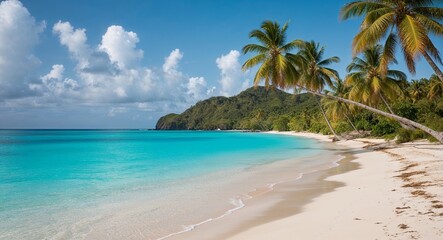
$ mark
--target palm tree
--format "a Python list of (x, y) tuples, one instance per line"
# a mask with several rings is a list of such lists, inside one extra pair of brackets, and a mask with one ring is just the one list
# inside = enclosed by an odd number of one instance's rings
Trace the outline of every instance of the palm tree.
[[(297, 65), (299, 65), (298, 57), (295, 57), (291, 54), (289, 49), (292, 49), (301, 44), (299, 40), (291, 42), (288, 47), (282, 48), (287, 50), (281, 52), (277, 55), (275, 55), (275, 51), (270, 51), (272, 46), (276, 44), (271, 44), (272, 40), (271, 35), (277, 35), (282, 39), (286, 39), (286, 35), (287, 24), (281, 29), (277, 23), (266, 21), (262, 24), (263, 31), (259, 30), (251, 31), (250, 38), (255, 38), (266, 46), (251, 44), (246, 45), (243, 49), (243, 53), (253, 52), (257, 52), (257, 55), (247, 60), (243, 66), (243, 70), (249, 69), (256, 65), (261, 64), (256, 74), (254, 81), (256, 85), (262, 80), (265, 80), (265, 84), (271, 81), (277, 86), (283, 88), (289, 86), (297, 87), (315, 95), (328, 98), (333, 99), (362, 108), (375, 113), (395, 120), (401, 123), (415, 127), (420, 129), (436, 138), (439, 142), (443, 143), (443, 132), (438, 132), (423, 125), (405, 118), (389, 113), (383, 111), (351, 100), (331, 95), (327, 95), (317, 91), (317, 89), (310, 89), (308, 84), (305, 85), (297, 80), (299, 80), (299, 75), (297, 71)], [(285, 64), (279, 64), (279, 74), (275, 74), (277, 68), (273, 67), (278, 63), (271, 64), (272, 61), (278, 59), (284, 59)], [(279, 34), (269, 34), (272, 32), (279, 32)], [(277, 44), (278, 46), (282, 45), (285, 46), (289, 44)], [(286, 41), (276, 41), (280, 43)], [(273, 53), (276, 57), (271, 57)]]
[(433, 6), (434, 1), (430, 0), (363, 0), (361, 1), (356, 1), (346, 4), (341, 10), (341, 18), (345, 20), (353, 17), (364, 16), (360, 31), (355, 37), (353, 41), (353, 53), (357, 54), (365, 50), (367, 46), (373, 45), (383, 39), (385, 40), (382, 66), (385, 74), (388, 65), (394, 54), (396, 45), (400, 45), (402, 51), (408, 68), (411, 73), (415, 73), (415, 61), (421, 54), (434, 70), (442, 82), (443, 80), (443, 74), (434, 61), (433, 57), (438, 63), (442, 63), (439, 51), (434, 45), (428, 34), (434, 34), (437, 36), (443, 36), (443, 26), (440, 22), (443, 18), (443, 9), (438, 7)]
[[(335, 99), (323, 98), (322, 102), (326, 109), (326, 113), (331, 116), (332, 120), (336, 121), (340, 119), (346, 119), (355, 131), (359, 132), (351, 120), (349, 116), (349, 109), (347, 105)], [(324, 91), (326, 95), (331, 95), (343, 98), (347, 98), (349, 91), (349, 87), (346, 87), (341, 79), (337, 79), (330, 88), (332, 90), (326, 90)]]
[(247, 44), (242, 50), (244, 54), (251, 52), (258, 53), (243, 64), (242, 69), (246, 70), (260, 64), (260, 66), (254, 78), (254, 84), (256, 85), (264, 78), (266, 87), (270, 85), (285, 88), (288, 79), (296, 80), (298, 74), (297, 70), (291, 62), (293, 55), (289, 52), (298, 46), (297, 45), (301, 41), (297, 40), (287, 43), (286, 40), (286, 33), (288, 26), (288, 22), (281, 27), (277, 22), (268, 21), (264, 21), (261, 25), (260, 29), (256, 29), (250, 32), (249, 38), (255, 38), (260, 44)]
[(409, 94), (411, 98), (414, 103), (423, 98), (426, 96), (426, 92), (428, 92), (426, 89), (427, 86), (426, 82), (427, 81), (423, 79), (421, 80), (412, 80), (412, 81), (409, 86)]
[(433, 99), (435, 99), (443, 97), (443, 83), (440, 81), (439, 81), (437, 76), (436, 75), (432, 75), (430, 79), (430, 88), (427, 97), (432, 100)]
[(349, 99), (362, 102), (363, 103), (370, 106), (378, 106), (382, 101), (391, 114), (395, 114), (394, 113), (388, 103), (388, 100), (397, 98), (402, 95), (402, 91), (398, 84), (406, 79), (406, 75), (400, 71), (387, 69), (386, 75), (383, 75), (380, 69), (382, 58), (383, 49), (381, 45), (375, 45), (375, 46), (368, 48), (362, 53), (362, 57), (354, 57), (351, 64), (348, 65), (347, 70), (349, 73), (345, 79), (345, 85), (350, 87)]
[[(323, 60), (324, 51), (325, 51), (324, 47), (320, 47), (319, 44), (313, 41), (309, 41), (298, 45), (300, 50), (297, 55), (295, 59), (298, 66), (301, 71), (301, 75), (298, 82), (305, 86), (318, 92), (322, 92), (326, 85), (333, 86), (333, 79), (337, 80), (339, 79), (337, 71), (327, 67), (329, 64), (339, 62), (339, 58), (335, 56)], [(316, 98), (322, 114), (336, 140), (340, 139), (339, 138), (328, 119), (320, 101)]]

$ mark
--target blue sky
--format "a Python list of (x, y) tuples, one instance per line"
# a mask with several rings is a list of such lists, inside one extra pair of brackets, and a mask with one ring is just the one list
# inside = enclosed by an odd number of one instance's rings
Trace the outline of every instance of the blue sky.
[[(360, 23), (359, 19), (339, 21), (339, 10), (347, 1), (317, 1), (251, 0), (223, 1), (191, 0), (148, 1), (80, 0), (74, 1), (38, 0), (7, 0), (0, 3), (0, 109), (0, 128), (152, 128), (160, 116), (172, 112), (179, 113), (199, 100), (218, 95), (232, 96), (250, 86), (254, 72), (241, 72), (240, 67), (247, 57), (240, 53), (241, 47), (252, 41), (247, 36), (251, 30), (259, 27), (262, 20), (290, 21), (289, 39), (315, 40), (326, 46), (326, 54), (340, 56), (341, 62), (334, 67), (344, 76), (346, 65), (351, 61), (351, 43)], [(417, 74), (413, 78), (428, 77), (433, 71), (422, 59), (417, 66)], [(406, 71), (405, 64), (401, 61), (395, 68)], [(443, 41), (439, 39), (434, 41), (438, 49), (443, 45)]]

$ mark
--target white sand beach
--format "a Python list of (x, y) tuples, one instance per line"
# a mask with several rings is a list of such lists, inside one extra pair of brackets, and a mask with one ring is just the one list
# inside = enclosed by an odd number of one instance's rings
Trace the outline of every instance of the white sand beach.
[[(329, 177), (325, 180), (342, 182), (346, 185), (338, 188), (334, 191), (317, 196), (311, 203), (304, 206), (301, 213), (247, 229), (229, 238), (230, 240), (261, 239), (389, 239), (443, 239), (443, 146), (424, 141), (402, 144), (388, 144), (384, 140), (372, 139), (357, 139), (355, 140), (342, 141), (335, 143), (353, 150), (356, 162), (360, 165), (359, 169), (342, 174)], [(293, 135), (314, 138), (321, 140), (329, 140), (324, 136), (307, 133), (289, 133)]]
[[(197, 227), (192, 231), (172, 237), (171, 239), (219, 239), (242, 240), (301, 239), (307, 240), (325, 239), (443, 239), (443, 145), (424, 141), (402, 144), (396, 144), (380, 139), (363, 139), (338, 141), (330, 144), (340, 149), (348, 149), (349, 153), (338, 167), (307, 174), (300, 180), (276, 185), (272, 191), (245, 202), (246, 207), (228, 216)], [(276, 134), (288, 134), (301, 137), (315, 138), (320, 141), (331, 142), (331, 137), (312, 133), (270, 132)]]

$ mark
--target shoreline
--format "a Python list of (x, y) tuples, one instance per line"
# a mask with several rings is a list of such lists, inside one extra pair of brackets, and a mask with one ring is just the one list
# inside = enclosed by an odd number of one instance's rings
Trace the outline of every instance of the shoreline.
[[(303, 173), (297, 178), (278, 182), (270, 183), (270, 189), (261, 190), (259, 194), (250, 197), (244, 200), (244, 206), (238, 211), (230, 212), (228, 216), (215, 218), (199, 223), (191, 225), (197, 227), (160, 239), (202, 239), (202, 235), (206, 239), (226, 239), (249, 228), (296, 214), (301, 212), (304, 205), (310, 202), (315, 197), (331, 191), (341, 186), (340, 182), (329, 182), (324, 180), (329, 176), (358, 169), (358, 165), (351, 162), (354, 158), (351, 153), (347, 153), (347, 149), (333, 143), (328, 136), (322, 135), (301, 133), (296, 135), (296, 137), (305, 137), (323, 144), (329, 156), (336, 158), (329, 166), (324, 165), (322, 168), (315, 168)], [(283, 132), (259, 132), (267, 134), (288, 135), (295, 136), (293, 133)], [(283, 200), (285, 207), (293, 208), (292, 209), (283, 211), (277, 207)], [(291, 202), (287, 199), (297, 201), (295, 208), (291, 206)], [(257, 220), (257, 215), (268, 216)], [(325, 157), (322, 155), (317, 155), (317, 157)], [(250, 191), (249, 195), (255, 191)]]
[[(367, 239), (439, 239), (443, 237), (443, 146), (424, 141), (395, 145), (380, 139), (368, 139), (364, 138), (330, 143), (335, 146), (339, 146), (348, 150), (347, 156), (339, 161), (339, 166), (304, 175), (300, 180), (276, 185), (272, 191), (246, 202), (246, 206), (226, 217), (203, 225), (191, 231), (167, 239), (227, 239), (232, 240), (255, 239), (292, 239), (295, 233), (300, 239)], [(331, 142), (330, 136), (308, 133), (278, 132), (267, 132), (271, 134), (281, 134), (314, 139), (324, 142)]]
[[(360, 168), (340, 174), (330, 176), (325, 180), (342, 182), (343, 186), (333, 191), (322, 194), (304, 206), (302, 211), (298, 214), (267, 223), (253, 226), (231, 236), (228, 240), (252, 239), (256, 240), (265, 239), (292, 239), (295, 233), (299, 239), (443, 239), (443, 146), (423, 141), (394, 145), (379, 139), (355, 139), (357, 140), (340, 141), (336, 143), (355, 149), (353, 163), (359, 164)], [(326, 139), (322, 136), (303, 133), (283, 133), (298, 136), (313, 137), (319, 139)], [(364, 145), (356, 148), (357, 144)]]

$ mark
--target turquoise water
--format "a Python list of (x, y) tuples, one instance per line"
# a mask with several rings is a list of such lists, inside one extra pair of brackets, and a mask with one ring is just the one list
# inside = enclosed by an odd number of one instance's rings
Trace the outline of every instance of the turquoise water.
[[(160, 199), (169, 199), (180, 191), (175, 189), (179, 182), (183, 191), (192, 189), (196, 185), (189, 180), (226, 171), (241, 172), (251, 168), (284, 159), (312, 156), (318, 153), (318, 143), (311, 140), (286, 136), (267, 134), (234, 132), (158, 131), (112, 130), (1, 130), (0, 138), (0, 238), (9, 239), (32, 238), (59, 238), (70, 237), (82, 239), (72, 227), (84, 219), (91, 219), (90, 214), (109, 220), (114, 217), (109, 211), (101, 215), (96, 212), (104, 206), (113, 205), (109, 209), (118, 209), (117, 205), (130, 199), (141, 198), (146, 205), (156, 205)], [(83, 233), (92, 231), (79, 228)], [(162, 219), (159, 213), (155, 218)], [(151, 208), (145, 212), (154, 212)], [(146, 218), (153, 219), (147, 213)], [(41, 231), (33, 235), (32, 231)], [(94, 218), (95, 223), (101, 221)], [(136, 221), (143, 222), (143, 218)], [(130, 204), (135, 205), (135, 200)]]

